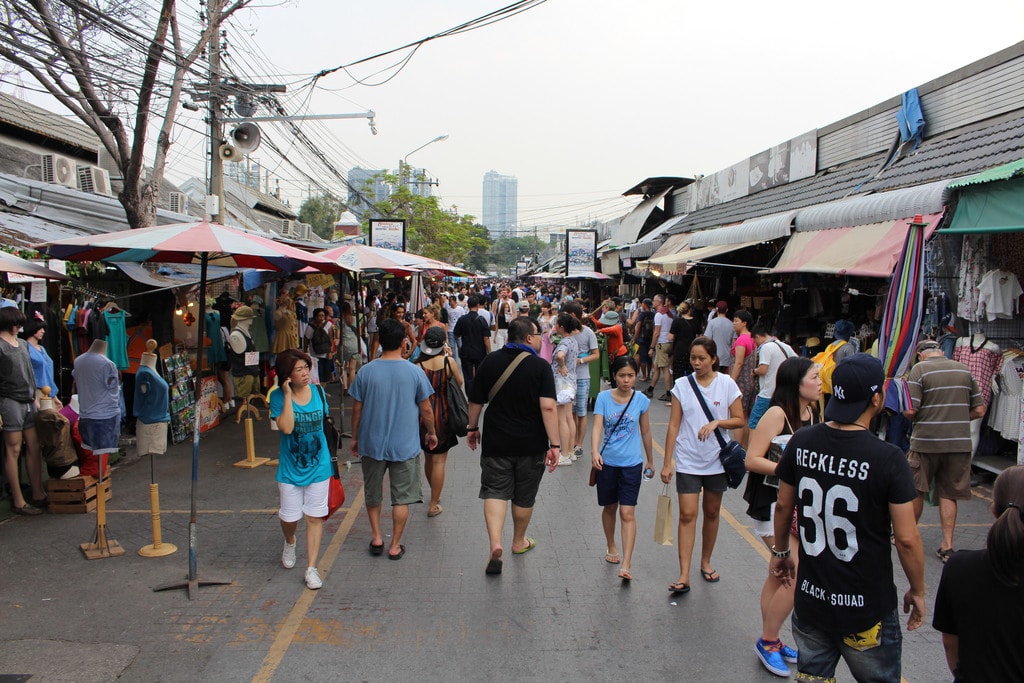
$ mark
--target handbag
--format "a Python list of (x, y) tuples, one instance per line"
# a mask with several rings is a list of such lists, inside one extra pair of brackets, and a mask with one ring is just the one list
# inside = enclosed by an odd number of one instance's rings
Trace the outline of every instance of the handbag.
[(665, 546), (671, 546), (673, 543), (673, 537), (675, 526), (675, 521), (672, 515), (672, 499), (669, 493), (668, 484), (664, 484), (662, 491), (658, 496), (654, 537), (654, 541), (659, 544)]
[(449, 368), (450, 358), (445, 357), (447, 412), (447, 432), (463, 438), (468, 434), (468, 403), (462, 388), (454, 381)]
[[(615, 432), (629, 408), (637, 391), (634, 390), (631, 394), (630, 398), (612, 429), (605, 437), (598, 453), (602, 455), (608, 440), (608, 437)], [(592, 487), (596, 485), (597, 474), (599, 470), (592, 465), (589, 478), (588, 485)]]
[(345, 493), (341, 482), (337, 451), (340, 445), (341, 438), (330, 415), (329, 408), (323, 388), (316, 385), (324, 408), (323, 429), (328, 445), (333, 471), (329, 480), (328, 501), (328, 512), (326, 517), (330, 518), (345, 502)]
[[(727, 477), (729, 488), (737, 488), (742, 481), (746, 472), (745, 462), (746, 456), (745, 450), (739, 442), (735, 441), (726, 442), (719, 429), (715, 429), (715, 434), (721, 447), (719, 458)], [(688, 379), (692, 389), (709, 421), (715, 420), (697, 385), (694, 375), (690, 375)]]

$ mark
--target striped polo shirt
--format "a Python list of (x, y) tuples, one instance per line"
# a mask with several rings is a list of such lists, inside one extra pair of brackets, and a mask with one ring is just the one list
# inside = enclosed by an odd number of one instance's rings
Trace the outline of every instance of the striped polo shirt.
[(913, 406), (916, 411), (911, 438), (911, 450), (924, 453), (969, 453), (973, 450), (970, 434), (970, 410), (984, 404), (978, 383), (964, 364), (937, 355), (925, 359), (915, 365), (908, 374), (907, 383)]

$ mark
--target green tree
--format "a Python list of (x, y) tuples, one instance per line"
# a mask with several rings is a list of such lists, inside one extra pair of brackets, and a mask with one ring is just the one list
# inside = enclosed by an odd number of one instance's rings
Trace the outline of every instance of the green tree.
[(475, 218), (470, 215), (460, 215), (456, 206), (449, 211), (442, 208), (437, 197), (419, 195), (410, 191), (408, 179), (402, 179), (395, 175), (385, 174), (385, 180), (395, 188), (388, 198), (373, 205), (378, 216), (406, 219), (406, 250), (412, 253), (453, 263), (463, 263), (468, 269), (471, 255), (475, 255), (475, 260), (479, 260), (480, 254), (485, 253), (490, 245), (485, 228), (475, 223)]
[(329, 240), (333, 237), (334, 224), (346, 209), (345, 203), (335, 196), (326, 193), (307, 199), (302, 205), (299, 212), (299, 220), (312, 226), (312, 231), (320, 237)]
[(544, 242), (532, 235), (525, 237), (512, 237), (495, 240), (491, 249), (491, 262), (497, 266), (500, 271), (507, 271), (515, 266), (518, 261), (526, 259), (542, 252), (545, 246)]

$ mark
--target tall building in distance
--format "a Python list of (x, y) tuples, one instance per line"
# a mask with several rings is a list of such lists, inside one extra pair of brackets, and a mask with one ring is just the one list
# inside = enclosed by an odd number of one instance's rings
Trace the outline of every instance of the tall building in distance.
[(368, 201), (376, 203), (382, 201), (390, 196), (391, 188), (384, 180), (385, 169), (366, 169), (358, 167), (354, 167), (349, 170), (347, 178), (349, 187), (347, 200), (350, 210), (361, 216), (367, 209), (366, 203), (357, 193), (361, 193)]
[(517, 205), (518, 183), (516, 176), (500, 174), (492, 170), (484, 174), (483, 181), (482, 210), (482, 223), (488, 230), (492, 238), (515, 237), (515, 230), (517, 223)]

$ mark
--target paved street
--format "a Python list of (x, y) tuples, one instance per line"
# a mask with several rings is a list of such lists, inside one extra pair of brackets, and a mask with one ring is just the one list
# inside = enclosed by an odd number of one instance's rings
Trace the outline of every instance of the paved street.
[[(86, 561), (78, 545), (93, 539), (95, 515), (58, 515), (10, 519), (0, 525), (0, 607), (4, 615), (0, 639), (0, 680), (65, 681), (124, 681), (631, 680), (773, 681), (752, 653), (759, 630), (758, 595), (767, 564), (767, 551), (750, 533), (739, 491), (727, 493), (714, 564), (723, 577), (719, 584), (704, 584), (695, 568), (692, 592), (674, 599), (666, 587), (677, 575), (676, 550), (652, 542), (657, 480), (644, 484), (638, 511), (639, 532), (631, 585), (619, 582), (616, 567), (605, 562), (599, 511), (585, 461), (545, 475), (530, 531), (538, 548), (520, 557), (507, 553), (501, 577), (484, 576), (487, 546), (478, 487), (477, 455), (461, 445), (450, 453), (442, 515), (428, 520), (425, 505), (415, 506), (404, 540), (408, 554), (398, 562), (368, 555), (369, 533), (358, 466), (344, 474), (348, 503), (326, 524), (321, 591), (307, 591), (303, 585), (304, 541), (300, 539), (298, 568), (286, 571), (280, 564), (282, 538), (276, 515), (277, 494), (273, 468), (239, 469), (231, 464), (244, 458), (244, 431), (233, 419), (202, 438), (199, 491), (198, 578), (231, 580), (231, 585), (203, 587), (197, 600), (189, 601), (184, 590), (153, 592), (152, 586), (182, 579), (187, 572), (191, 442), (174, 446), (155, 463), (163, 511), (163, 539), (178, 546), (178, 553), (156, 560), (140, 557), (136, 550), (150, 542), (149, 459), (130, 459), (114, 471), (108, 534), (128, 551), (123, 557)], [(904, 676), (909, 682), (948, 680), (939, 634), (928, 625), (904, 640)], [(962, 506), (956, 546), (980, 548), (988, 525), (989, 487), (979, 486), (971, 503)], [(930, 611), (942, 564), (933, 556), (939, 542), (938, 508), (927, 508), (922, 521)], [(277, 438), (264, 416), (255, 426), (257, 456), (276, 456)], [(652, 417), (659, 468), (669, 408), (654, 401)], [(897, 568), (897, 582), (901, 595), (907, 584)]]

